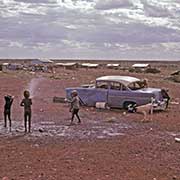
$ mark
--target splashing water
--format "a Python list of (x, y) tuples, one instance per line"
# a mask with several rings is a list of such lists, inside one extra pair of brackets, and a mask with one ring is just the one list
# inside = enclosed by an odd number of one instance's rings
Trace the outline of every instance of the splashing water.
[(37, 92), (39, 83), (41, 82), (42, 78), (34, 78), (32, 79), (31, 79), (30, 83), (28, 85), (28, 89), (30, 93), (30, 97), (32, 98), (35, 97)]

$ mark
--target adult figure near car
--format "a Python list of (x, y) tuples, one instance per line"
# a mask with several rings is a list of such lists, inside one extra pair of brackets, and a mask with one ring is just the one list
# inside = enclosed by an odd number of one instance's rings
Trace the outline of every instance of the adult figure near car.
[(166, 101), (166, 109), (167, 109), (169, 104), (170, 98), (169, 94), (168, 93), (168, 89), (163, 88), (162, 87), (161, 92), (163, 99), (167, 100)]
[(148, 79), (144, 78), (146, 79), (143, 79), (144, 87), (145, 88), (149, 87), (148, 86)]
[(143, 79), (139, 82), (142, 82), (140, 84), (141, 88), (147, 88), (148, 86), (148, 81), (145, 77), (145, 79)]

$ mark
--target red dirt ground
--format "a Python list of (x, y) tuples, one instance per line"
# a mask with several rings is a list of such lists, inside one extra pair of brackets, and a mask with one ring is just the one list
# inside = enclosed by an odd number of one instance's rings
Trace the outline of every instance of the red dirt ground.
[[(12, 109), (13, 128), (11, 133), (3, 128), (3, 116), (0, 116), (0, 178), (11, 180), (97, 180), (180, 180), (180, 143), (175, 142), (175, 137), (180, 137), (180, 120), (179, 116), (180, 108), (179, 104), (175, 104), (172, 102), (180, 102), (179, 92), (180, 84), (164, 80), (164, 78), (178, 68), (174, 66), (162, 66), (158, 64), (161, 69), (161, 74), (156, 74), (130, 73), (125, 71), (105, 69), (96, 69), (88, 70), (84, 69), (72, 70), (68, 70), (60, 69), (56, 70), (56, 74), (38, 73), (33, 74), (28, 72), (18, 71), (4, 73), (0, 72), (0, 109), (2, 115), (4, 102), (3, 97), (6, 94), (11, 94), (15, 96)], [(123, 110), (97, 110), (94, 108), (83, 107), (80, 112), (83, 124), (79, 125), (69, 126), (70, 119), (70, 115), (66, 104), (53, 103), (53, 96), (65, 96), (65, 87), (77, 86), (94, 81), (96, 77), (104, 75), (128, 75), (140, 78), (148, 78), (150, 87), (164, 87), (169, 88), (169, 93), (171, 97), (171, 103), (167, 111), (155, 113), (152, 122), (141, 123), (142, 114), (129, 114), (123, 115)], [(23, 110), (19, 105), (22, 98), (23, 91), (28, 88), (31, 83), (34, 84), (32, 97), (33, 103), (32, 134), (23, 134)], [(43, 132), (38, 131), (42, 128)]]

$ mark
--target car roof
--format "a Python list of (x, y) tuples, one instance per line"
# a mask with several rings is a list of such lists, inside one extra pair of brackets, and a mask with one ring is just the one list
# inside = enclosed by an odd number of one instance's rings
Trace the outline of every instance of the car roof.
[(98, 78), (97, 77), (96, 81), (109, 81), (118, 82), (123, 84), (127, 86), (129, 84), (135, 82), (140, 81), (140, 79), (134, 77), (126, 76), (103, 76)]

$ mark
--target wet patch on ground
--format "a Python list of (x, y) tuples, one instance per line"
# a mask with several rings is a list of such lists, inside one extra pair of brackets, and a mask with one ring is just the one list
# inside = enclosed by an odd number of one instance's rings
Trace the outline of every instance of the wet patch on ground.
[[(124, 136), (127, 132), (130, 129), (135, 128), (135, 125), (130, 125), (125, 123), (119, 122), (112, 123), (102, 122), (96, 122), (92, 121), (92, 122), (77, 124), (79, 123), (68, 124), (68, 123), (64, 125), (62, 124), (58, 124), (58, 126), (55, 122), (49, 121), (43, 121), (45, 122), (36, 123), (32, 125), (32, 131), (29, 135), (28, 137), (30, 138), (51, 137), (55, 137), (67, 139), (71, 139), (75, 138), (82, 139), (88, 139), (95, 138), (99, 139), (108, 138), (116, 136)], [(0, 123), (0, 136), (3, 137), (18, 136), (24, 134), (24, 128), (22, 122), (13, 122), (13, 126), (11, 132), (10, 132), (8, 128), (4, 128), (2, 123)]]
[(133, 131), (134, 136), (135, 135), (145, 136), (149, 134), (151, 137), (154, 133), (152, 132), (156, 131), (156, 135), (159, 137), (173, 137), (178, 135), (176, 134), (180, 135), (179, 133), (171, 132), (164, 132), (158, 131), (157, 133), (157, 127), (155, 127), (151, 124), (149, 123), (143, 124), (131, 122), (132, 123), (128, 123), (117, 121), (111, 121), (113, 122), (105, 121), (94, 121), (84, 122), (80, 124), (76, 123), (76, 122), (72, 124), (68, 123), (64, 124), (58, 124), (52, 121), (43, 121), (39, 123), (35, 123), (32, 125), (32, 129), (31, 133), (25, 133), (24, 130), (23, 122), (18, 121), (14, 121), (11, 131), (10, 133), (9, 128), (4, 128), (2, 121), (0, 124), (0, 137), (14, 138), (23, 136), (28, 139), (30, 140), (44, 138), (48, 137), (64, 139), (64, 140), (83, 139), (101, 139), (114, 138), (112, 137), (131, 135)]

